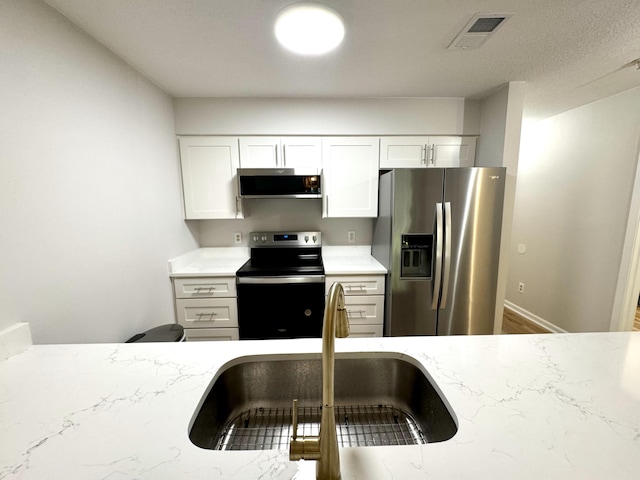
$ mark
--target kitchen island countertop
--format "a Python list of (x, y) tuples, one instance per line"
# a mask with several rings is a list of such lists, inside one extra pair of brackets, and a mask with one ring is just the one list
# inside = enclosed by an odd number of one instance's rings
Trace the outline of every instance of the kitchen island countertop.
[[(640, 332), (579, 334), (337, 339), (337, 352), (397, 352), (414, 358), (438, 385), (453, 410), (459, 430), (451, 440), (422, 446), (346, 448), (340, 450), (343, 479), (507, 479), (530, 480), (636, 479), (640, 468)], [(271, 479), (313, 478), (313, 462), (289, 462), (287, 451), (250, 451), (222, 452), (200, 449), (189, 442), (188, 427), (200, 399), (220, 367), (238, 357), (274, 353), (279, 355), (321, 351), (320, 339), (262, 341), (67, 345), (37, 345), (0, 363), (0, 479)]]

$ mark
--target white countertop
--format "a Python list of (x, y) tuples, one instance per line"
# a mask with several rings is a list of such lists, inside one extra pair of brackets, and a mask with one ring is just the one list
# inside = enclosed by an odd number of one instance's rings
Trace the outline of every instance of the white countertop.
[(235, 276), (236, 271), (249, 259), (249, 249), (245, 247), (212, 247), (208, 248), (200, 248), (178, 257), (169, 260), (169, 276), (174, 277), (220, 276)]
[(335, 247), (323, 247), (322, 255), (326, 275), (348, 274), (347, 275), (365, 274), (373, 275), (386, 274), (387, 270), (376, 259), (371, 256), (371, 246), (337, 246)]
[[(637, 479), (640, 471), (640, 333), (583, 334), (337, 339), (336, 351), (395, 351), (414, 357), (431, 376), (453, 409), (459, 428), (452, 440), (422, 446), (340, 448), (343, 479), (505, 479), (534, 480)], [(300, 479), (313, 477), (313, 462), (290, 462), (285, 451), (219, 452), (197, 448), (188, 440), (188, 426), (198, 403), (220, 366), (237, 357), (255, 354), (320, 352), (320, 339), (301, 340), (136, 344), (108, 344), (35, 346), (0, 362), (0, 479)]]
[[(210, 248), (201, 248), (170, 260), (169, 265), (169, 276), (174, 277), (217, 276), (234, 276), (236, 271), (248, 260), (250, 253), (247, 247), (212, 247)], [(378, 261), (371, 256), (371, 246), (327, 246), (322, 249), (323, 261), (326, 275), (339, 274), (385, 274), (386, 270)]]

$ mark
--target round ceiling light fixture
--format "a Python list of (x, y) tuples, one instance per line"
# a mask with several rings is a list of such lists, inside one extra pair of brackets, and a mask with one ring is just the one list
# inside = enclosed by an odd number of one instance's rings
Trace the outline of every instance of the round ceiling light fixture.
[(342, 42), (345, 32), (344, 24), (340, 15), (332, 9), (321, 4), (305, 2), (291, 5), (283, 9), (278, 15), (275, 25), (275, 36), (284, 47), (293, 52), (302, 55), (321, 55), (334, 49)]

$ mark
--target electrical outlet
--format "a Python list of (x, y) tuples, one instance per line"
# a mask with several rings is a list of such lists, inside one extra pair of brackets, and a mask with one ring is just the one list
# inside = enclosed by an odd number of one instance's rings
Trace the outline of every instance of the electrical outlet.
[(520, 293), (524, 293), (525, 289), (525, 284), (523, 282), (519, 282), (518, 285), (518, 292)]
[(242, 233), (240, 232), (234, 232), (234, 243), (237, 244), (241, 244), (242, 242)]
[(356, 239), (356, 232), (354, 231), (348, 231), (348, 234), (347, 239), (348, 243), (355, 243)]

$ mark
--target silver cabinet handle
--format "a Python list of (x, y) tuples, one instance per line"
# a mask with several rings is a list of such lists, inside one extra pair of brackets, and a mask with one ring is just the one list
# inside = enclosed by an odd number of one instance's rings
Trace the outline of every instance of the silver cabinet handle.
[(421, 147), (421, 163), (425, 165), (426, 165), (427, 160), (426, 149), (427, 151), (427, 146), (426, 144)]
[(216, 289), (215, 288), (214, 286), (203, 287), (205, 286), (200, 286), (193, 288), (198, 292), (200, 292), (202, 290), (207, 289), (209, 292)]
[(434, 165), (435, 149), (435, 144), (431, 144), (429, 148), (429, 163), (432, 167)]
[(452, 223), (451, 218), (451, 203), (447, 201), (444, 205), (445, 229), (445, 233), (444, 260), (442, 293), (440, 307), (443, 310), (446, 306), (448, 292), (451, 261), (451, 226)]
[(283, 168), (286, 168), (286, 145), (282, 145), (282, 158)]
[(436, 242), (435, 246), (436, 252), (434, 282), (432, 302), (432, 310), (437, 309), (441, 286), (442, 267), (443, 231), (443, 218), (442, 203), (436, 203)]
[(195, 317), (197, 317), (195, 321), (202, 321), (202, 317), (207, 316), (205, 317), (209, 317), (209, 320), (213, 320), (213, 317), (217, 316), (218, 314), (214, 312), (199, 312), (195, 314)]
[(360, 317), (364, 317), (366, 312), (365, 310), (348, 310), (347, 308), (347, 315), (350, 316), (358, 315)]
[(278, 156), (278, 145), (276, 145), (274, 146), (275, 150), (275, 163), (276, 167), (279, 167)]

